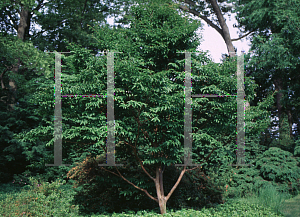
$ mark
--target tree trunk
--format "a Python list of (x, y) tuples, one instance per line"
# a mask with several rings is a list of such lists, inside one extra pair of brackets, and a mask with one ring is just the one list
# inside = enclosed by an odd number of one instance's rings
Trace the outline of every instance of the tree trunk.
[(274, 79), (275, 88), (277, 92), (276, 95), (276, 103), (278, 111), (278, 115), (279, 125), (278, 124), (279, 130), (279, 138), (280, 136), (283, 122), (282, 120), (282, 116), (283, 108), (281, 102), (282, 96), (283, 98), (283, 93), (279, 91), (281, 91), (283, 87), (282, 84), (282, 78), (278, 77)]
[(222, 36), (226, 44), (228, 52), (230, 57), (232, 57), (236, 56), (234, 47), (232, 43), (229, 30), (224, 18), (220, 9), (218, 5), (216, 0), (210, 0), (212, 6), (215, 13), (217, 17), (222, 30), (223, 34)]
[(166, 213), (166, 207), (167, 199), (164, 195), (163, 182), (163, 173), (161, 167), (157, 167), (156, 170), (156, 176), (155, 183), (157, 194), (158, 201), (159, 205), (160, 211), (162, 215)]
[[(26, 32), (26, 28), (28, 29), (27, 31), (29, 32), (29, 27), (27, 28), (29, 22), (31, 21), (28, 21), (29, 17), (29, 10), (24, 8), (24, 5), (20, 13), (20, 21), (18, 26), (17, 37), (23, 41), (24, 41)], [(16, 83), (13, 79), (9, 79), (10, 93), (8, 98), (9, 102), (9, 110), (14, 110), (14, 104), (15, 106), (17, 87)], [(18, 73), (19, 68), (21, 63), (20, 60), (20, 58), (15, 58), (17, 59), (17, 63), (12, 67), (12, 71), (14, 74)]]
[[(202, 19), (208, 24), (216, 30), (222, 37), (227, 47), (228, 52), (230, 57), (235, 57), (236, 55), (234, 47), (232, 43), (232, 39), (231, 39), (229, 30), (219, 6), (216, 0), (210, 0), (210, 2), (217, 17), (220, 27), (216, 25), (210, 20), (205, 16), (200, 15), (200, 13), (194, 10), (189, 9), (185, 6), (179, 5), (179, 8), (201, 18)], [(181, 0), (181, 2), (184, 2), (189, 4), (194, 5), (194, 3), (188, 0)], [(250, 107), (250, 103), (246, 100), (245, 109), (249, 109)], [(238, 39), (234, 39), (235, 41), (240, 39), (244, 37), (244, 36)], [(245, 35), (245, 36), (249, 34), (249, 33)]]
[(290, 138), (293, 138), (293, 130), (292, 132), (293, 121), (291, 109), (288, 109), (287, 112), (288, 117), (289, 127)]
[[(222, 13), (216, 0), (210, 0), (210, 2), (217, 17), (220, 27), (212, 22), (213, 21), (209, 20), (207, 16), (204, 16), (200, 14), (200, 13), (185, 6), (178, 4), (179, 8), (192, 14), (202, 19), (209, 25), (212, 27), (221, 35), (225, 42), (227, 47), (228, 52), (230, 57), (232, 57), (236, 56), (234, 48), (232, 43), (232, 39), (230, 38), (230, 34), (229, 30)], [(196, 5), (193, 1), (187, 0), (180, 0), (180, 1), (194, 6)], [(234, 39), (234, 41), (236, 41), (246, 36), (243, 36), (238, 39)]]

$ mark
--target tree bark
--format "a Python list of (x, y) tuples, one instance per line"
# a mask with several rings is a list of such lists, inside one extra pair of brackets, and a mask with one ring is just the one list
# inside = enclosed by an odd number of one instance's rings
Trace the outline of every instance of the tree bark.
[(166, 213), (166, 207), (167, 199), (164, 195), (163, 182), (163, 173), (161, 167), (157, 167), (156, 170), (156, 176), (155, 183), (157, 194), (158, 201), (159, 205), (160, 211), (162, 215)]
[(229, 30), (224, 18), (220, 9), (216, 1), (217, 0), (210, 0), (212, 6), (215, 13), (217, 17), (223, 33), (223, 38), (226, 44), (228, 52), (230, 57), (232, 57), (236, 56), (234, 47), (232, 43)]
[[(29, 32), (28, 22), (30, 25), (29, 16), (29, 10), (27, 9), (23, 6), (20, 13), (20, 21), (18, 26), (17, 35), (18, 39), (24, 41), (25, 38), (26, 30)], [(14, 106), (16, 102), (16, 97), (17, 87), (16, 83), (13, 79), (9, 79), (10, 93), (8, 98), (9, 102), (8, 103), (9, 107), (8, 109), (12, 111), (13, 109), (14, 111)], [(15, 74), (17, 74), (21, 63), (20, 58), (16, 57), (17, 62), (12, 68), (12, 72)]]
[(290, 138), (293, 138), (293, 133), (292, 129), (293, 123), (293, 119), (291, 109), (288, 109), (287, 112), (288, 117), (289, 127)]
[[(187, 171), (186, 167), (185, 165), (183, 170), (182, 170), (180, 175), (176, 182), (166, 197), (164, 194), (163, 183), (163, 171), (161, 167), (157, 167), (156, 170), (156, 177), (154, 181), (155, 183), (157, 194), (157, 201), (159, 204), (160, 211), (162, 215), (166, 213), (166, 206), (167, 202), (175, 190), (178, 186), (182, 179), (185, 172)], [(194, 170), (196, 168), (195, 166)], [(190, 170), (192, 170), (191, 168)]]

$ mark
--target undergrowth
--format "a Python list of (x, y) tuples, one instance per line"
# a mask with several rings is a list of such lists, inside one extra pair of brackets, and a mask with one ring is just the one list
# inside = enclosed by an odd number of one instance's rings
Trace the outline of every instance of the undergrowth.
[[(83, 213), (80, 213), (78, 205), (72, 203), (74, 196), (76, 193), (70, 184), (66, 184), (66, 182), (58, 179), (54, 182), (50, 183), (46, 182), (38, 182), (37, 179), (30, 178), (30, 184), (18, 189), (12, 184), (1, 184), (0, 201), (0, 215), (3, 216), (87, 216)], [(200, 210), (190, 209), (184, 208), (176, 211), (170, 210), (163, 216), (213, 216), (217, 217), (236, 216), (283, 216), (280, 211), (282, 205), (284, 200), (289, 198), (288, 194), (280, 193), (272, 186), (268, 186), (255, 192), (254, 196), (250, 197), (234, 198), (228, 199), (225, 204), (221, 204), (211, 208), (204, 208)], [(113, 216), (117, 217), (134, 216), (160, 216), (158, 208), (156, 210), (146, 211), (145, 210), (136, 212), (132, 211), (128, 211), (120, 213), (115, 213), (111, 214), (103, 212), (94, 214), (91, 216)]]

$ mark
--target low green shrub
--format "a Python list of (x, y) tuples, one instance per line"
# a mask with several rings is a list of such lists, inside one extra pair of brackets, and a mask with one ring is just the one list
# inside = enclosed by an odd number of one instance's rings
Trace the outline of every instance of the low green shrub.
[[(70, 185), (64, 185), (65, 181), (56, 180), (55, 182), (51, 183), (45, 182), (41, 182), (36, 179), (29, 177), (29, 185), (24, 186), (19, 192), (7, 193), (6, 194), (0, 202), (0, 215), (3, 216), (78, 216), (78, 207), (71, 204), (74, 194)], [(13, 188), (15, 186), (9, 185)]]
[[(21, 189), (16, 189), (16, 186), (10, 184), (6, 184), (7, 190), (1, 191), (0, 210), (0, 216), (71, 216), (85, 216), (87, 215), (80, 214), (78, 206), (72, 204), (72, 202), (75, 192), (71, 185), (67, 184), (63, 181), (57, 180), (53, 183), (43, 182), (39, 182), (38, 179), (34, 179), (30, 178), (30, 185)], [(270, 203), (265, 200), (265, 203), (257, 200), (253, 201), (243, 198), (245, 199), (230, 199), (224, 204), (216, 205), (210, 208), (202, 208), (201, 210), (189, 209), (184, 208), (176, 211), (168, 209), (166, 214), (163, 216), (171, 216), (176, 217), (187, 216), (202, 216), (229, 217), (247, 216), (251, 217), (262, 216), (272, 216), (277, 217), (284, 216), (279, 213), (276, 213), (270, 206), (275, 203)], [(100, 212), (88, 215), (88, 216), (97, 217), (126, 217), (141, 216), (146, 217), (161, 216), (157, 207), (151, 211), (139, 211), (127, 210), (127, 212), (109, 214)], [(260, 196), (264, 198), (266, 193), (261, 192)], [(267, 196), (272, 197), (270, 193)], [(0, 189), (3, 189), (3, 184)], [(265, 190), (270, 192), (270, 189)], [(280, 202), (278, 200), (275, 204)]]
[(228, 190), (227, 194), (229, 198), (236, 197), (240, 197), (251, 196), (256, 189), (264, 188), (265, 186), (272, 185), (280, 192), (287, 192), (292, 195), (297, 195), (300, 189), (300, 171), (298, 159), (289, 152), (276, 147), (271, 147), (262, 154), (257, 157), (254, 162), (254, 166), (250, 167), (234, 168), (229, 168), (226, 177), (226, 185), (228, 185)]

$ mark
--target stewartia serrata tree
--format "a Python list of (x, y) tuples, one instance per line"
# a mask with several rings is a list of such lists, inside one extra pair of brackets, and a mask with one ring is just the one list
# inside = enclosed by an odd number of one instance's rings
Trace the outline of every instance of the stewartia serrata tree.
[[(98, 41), (99, 50), (109, 49), (124, 53), (114, 53), (115, 89), (114, 105), (115, 123), (116, 164), (122, 163), (124, 167), (143, 172), (154, 182), (155, 189), (154, 194), (148, 190), (152, 187), (143, 185), (145, 177), (129, 177), (121, 172), (122, 167), (99, 167), (103, 170), (120, 177), (138, 191), (142, 191), (150, 198), (158, 203), (161, 214), (166, 213), (166, 206), (167, 202), (179, 184), (186, 171), (195, 169), (184, 166), (176, 182), (166, 195), (164, 191), (163, 173), (170, 165), (186, 163), (183, 160), (184, 140), (185, 86), (184, 55), (176, 52), (194, 52), (200, 42), (195, 33), (199, 24), (177, 14), (175, 9), (169, 1), (159, 2), (154, 1), (148, 5), (142, 5), (131, 8), (131, 26), (127, 28), (110, 29), (106, 27), (95, 30), (95, 37)], [(236, 97), (204, 98), (192, 99), (192, 122), (193, 148), (192, 153), (193, 163), (202, 165), (204, 170), (208, 167), (217, 167), (223, 164), (233, 163), (235, 158), (236, 124)], [(105, 162), (107, 128), (106, 124), (107, 102), (106, 97), (71, 98), (63, 98), (63, 159), (68, 163), (83, 160), (88, 153), (91, 157), (101, 156)], [(89, 51), (70, 43), (71, 55), (62, 59), (66, 66), (62, 74), (63, 86), (63, 94), (100, 94), (105, 95), (107, 91), (107, 56), (93, 57)], [(192, 94), (205, 94), (232, 95), (236, 94), (236, 59), (232, 58), (219, 65), (210, 61), (202, 52), (199, 56), (192, 54)], [(40, 113), (52, 113), (54, 108), (52, 99), (53, 81), (45, 80), (43, 94), (36, 93), (31, 100), (40, 102)], [(53, 135), (53, 124), (35, 130), (24, 136), (23, 141), (30, 135), (37, 135), (42, 132), (48, 135)], [(44, 139), (49, 148), (53, 149), (53, 139)], [(72, 177), (81, 172), (74, 169), (69, 172), (68, 176)], [(249, 88), (245, 90), (247, 96), (253, 96), (253, 88)], [(250, 80), (246, 78), (246, 87), (251, 86)], [(129, 190), (124, 193), (133, 194)], [(207, 162), (209, 156), (211, 160)]]

